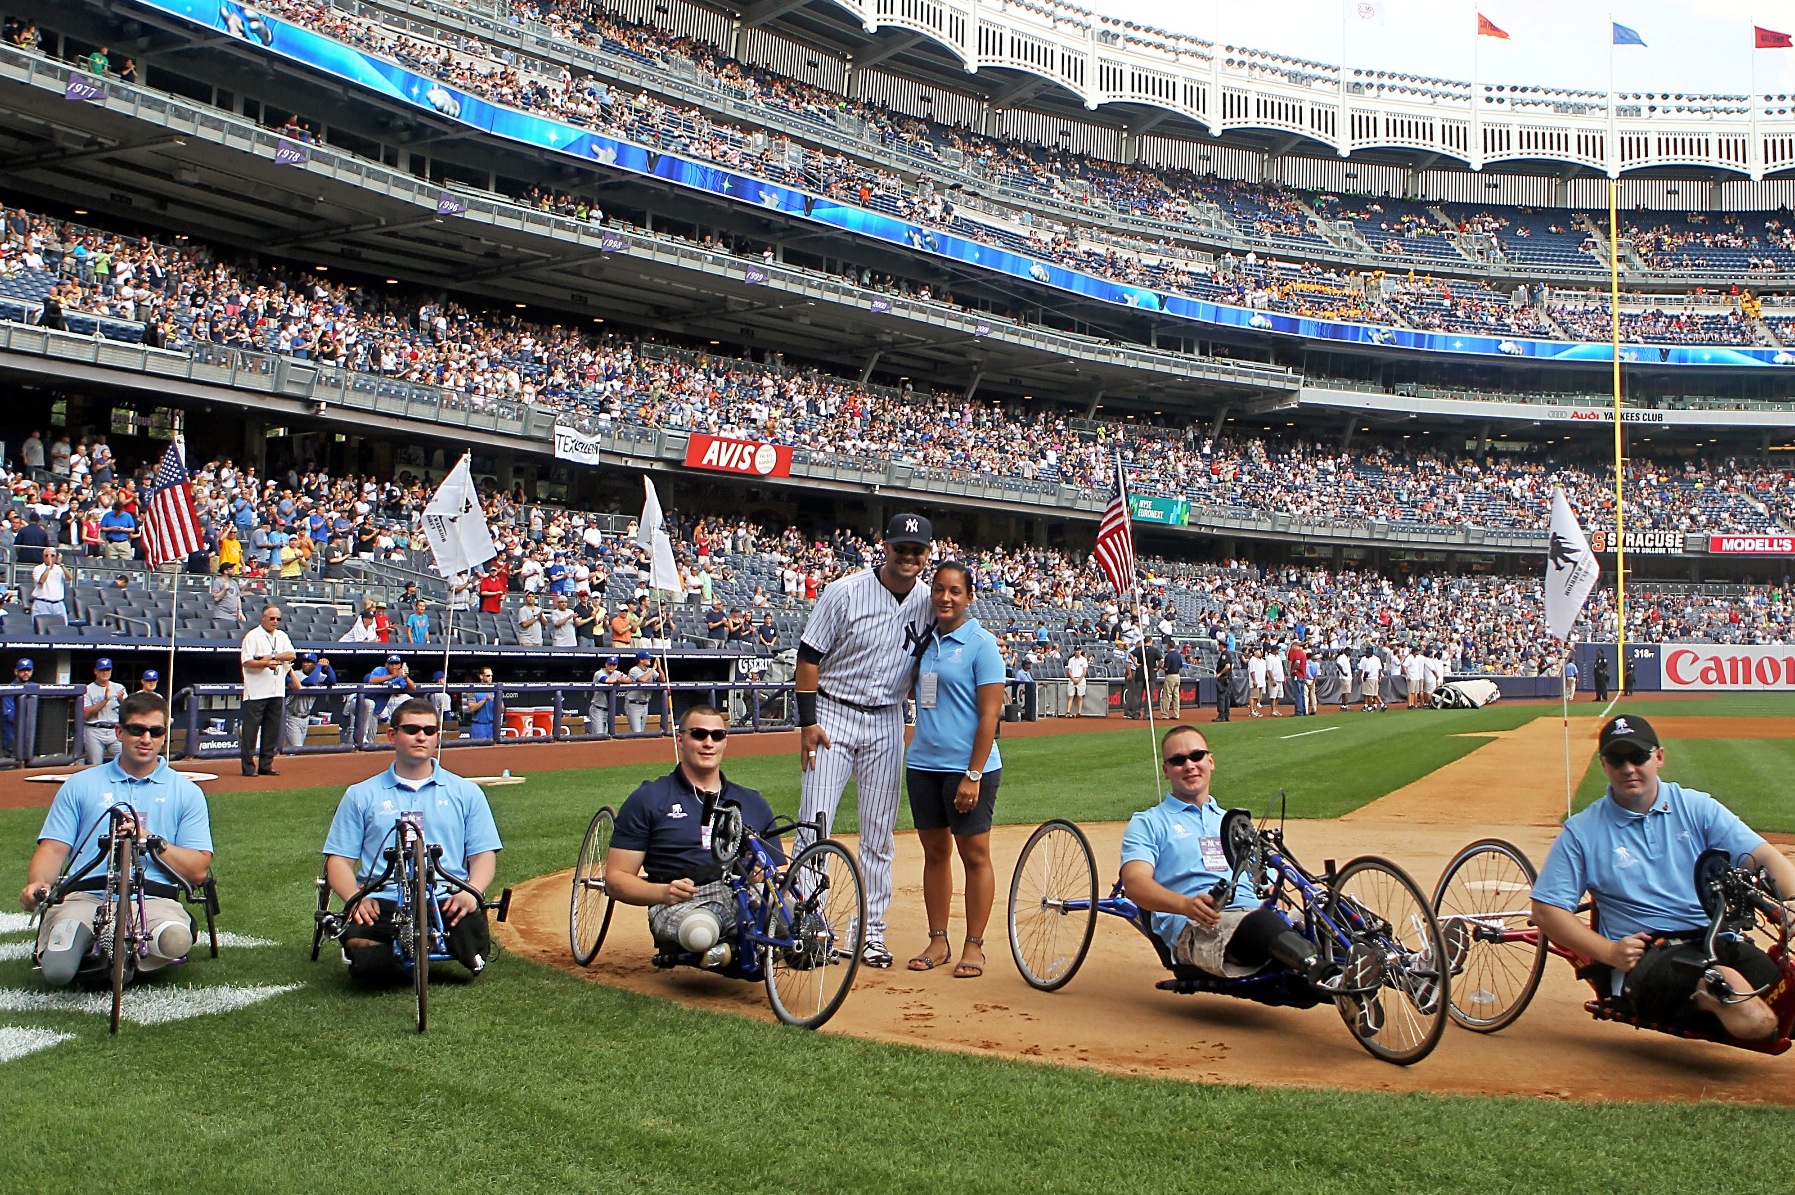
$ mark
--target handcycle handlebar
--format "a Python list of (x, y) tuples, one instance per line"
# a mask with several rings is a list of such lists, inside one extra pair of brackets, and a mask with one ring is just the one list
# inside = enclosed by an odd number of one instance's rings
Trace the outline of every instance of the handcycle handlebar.
[(1695, 865), (1696, 890), (1704, 908), (1710, 912), (1711, 921), (1703, 937), (1704, 969), (1703, 982), (1722, 1003), (1742, 1003), (1765, 995), (1779, 981), (1774, 979), (1744, 993), (1737, 992), (1719, 973), (1718, 939), (1723, 932), (1743, 933), (1757, 926), (1760, 915), (1770, 923), (1786, 951), (1790, 941), (1792, 911), (1774, 896), (1774, 886), (1765, 869), (1734, 866), (1725, 851), (1711, 849), (1702, 853)]
[(163, 851), (170, 845), (161, 836), (145, 833), (134, 808), (122, 802), (111, 805), (105, 812), (109, 824), (106, 832), (97, 839), (95, 855), (79, 869), (66, 873), (48, 886), (32, 911), (40, 916), (45, 910), (63, 901), (72, 892), (84, 890), (82, 884), (95, 870), (108, 863), (114, 843), (126, 818), (131, 818), (135, 831), (130, 837), (135, 843), (136, 849), (160, 866), (173, 881), (183, 900), (190, 903), (206, 902), (217, 914), (216, 887), (209, 876), (193, 882), (163, 858)]

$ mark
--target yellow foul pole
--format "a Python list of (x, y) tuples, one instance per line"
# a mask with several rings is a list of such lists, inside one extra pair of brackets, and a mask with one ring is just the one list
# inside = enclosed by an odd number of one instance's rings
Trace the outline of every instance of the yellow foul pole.
[(1618, 263), (1618, 212), (1617, 181), (1611, 178), (1609, 190), (1609, 214), (1611, 291), (1610, 295), (1614, 445), (1614, 483), (1615, 499), (1614, 544), (1616, 556), (1617, 612), (1617, 689), (1624, 692), (1627, 672), (1625, 648), (1627, 616), (1626, 595), (1626, 558), (1624, 542), (1624, 458), (1623, 440)]

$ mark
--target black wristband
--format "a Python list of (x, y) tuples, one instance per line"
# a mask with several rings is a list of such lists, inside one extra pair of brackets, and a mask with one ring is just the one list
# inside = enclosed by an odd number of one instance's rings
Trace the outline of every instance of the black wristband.
[(817, 725), (817, 691), (812, 691), (795, 691), (798, 724), (800, 728)]

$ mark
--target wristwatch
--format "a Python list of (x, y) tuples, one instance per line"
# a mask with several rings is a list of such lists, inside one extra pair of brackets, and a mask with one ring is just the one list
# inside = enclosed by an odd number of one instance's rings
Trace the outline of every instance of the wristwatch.
[(969, 768), (964, 773), (966, 779), (970, 780), (976, 783), (982, 781), (982, 770)]

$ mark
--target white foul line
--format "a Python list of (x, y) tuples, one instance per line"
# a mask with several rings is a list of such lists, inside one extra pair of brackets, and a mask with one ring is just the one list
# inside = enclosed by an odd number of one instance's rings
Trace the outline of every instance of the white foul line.
[(1284, 736), (1280, 736), (1282, 740), (1286, 740), (1324, 733), (1340, 729), (1340, 726), (1331, 726)]

